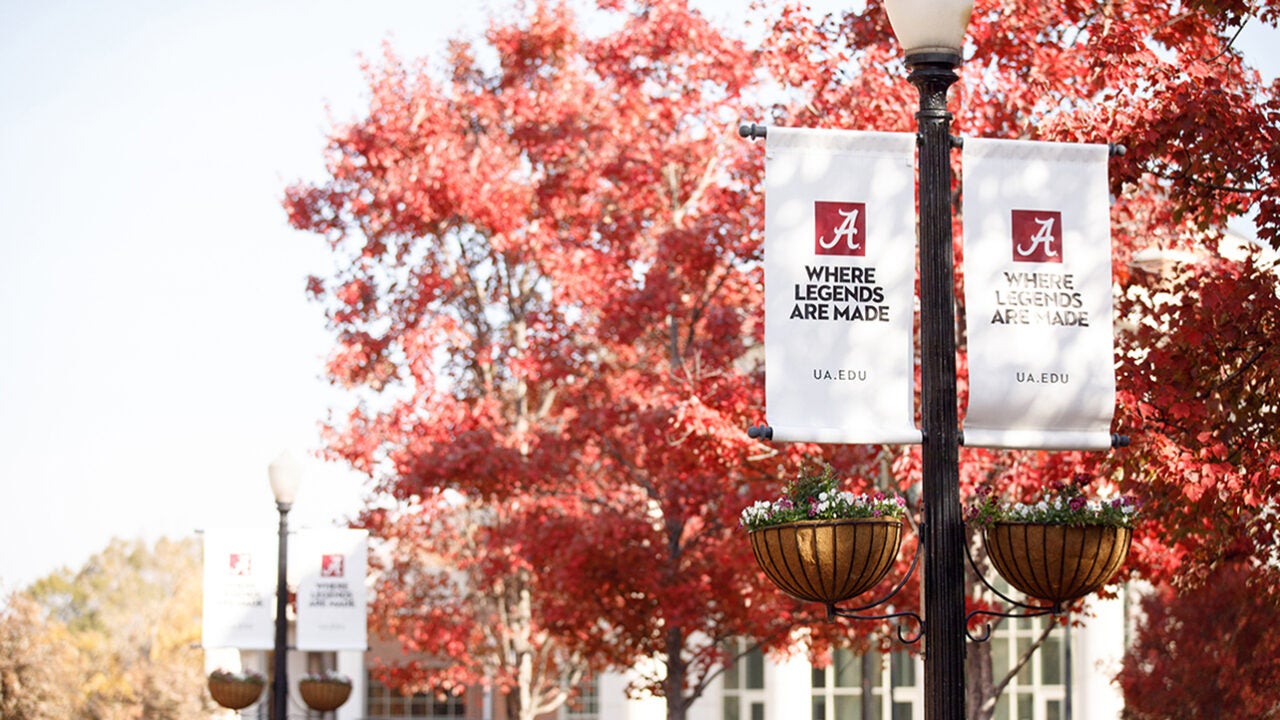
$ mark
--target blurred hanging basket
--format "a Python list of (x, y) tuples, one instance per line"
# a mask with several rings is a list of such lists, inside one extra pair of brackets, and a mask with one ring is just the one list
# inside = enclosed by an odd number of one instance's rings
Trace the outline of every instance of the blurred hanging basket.
[(768, 578), (784, 592), (797, 599), (831, 605), (854, 597), (871, 589), (885, 576), (897, 557), (901, 541), (902, 520), (895, 517), (800, 521), (762, 527), (751, 531), (749, 536), (756, 561)]
[(988, 555), (999, 574), (1013, 587), (1030, 597), (1049, 601), (1057, 605), (1079, 598), (1094, 592), (1106, 585), (1126, 560), (1132, 537), (1132, 529), (1128, 527), (1101, 525), (1066, 525), (1011, 522), (995, 522), (982, 530)]
[(351, 682), (334, 679), (304, 679), (299, 682), (299, 691), (305, 704), (314, 711), (327, 712), (335, 710), (346, 702), (350, 695), (352, 690)]
[(259, 699), (265, 686), (265, 679), (252, 671), (239, 673), (219, 670), (210, 674), (208, 681), (208, 687), (211, 697), (222, 707), (233, 710), (240, 710), (251, 705)]

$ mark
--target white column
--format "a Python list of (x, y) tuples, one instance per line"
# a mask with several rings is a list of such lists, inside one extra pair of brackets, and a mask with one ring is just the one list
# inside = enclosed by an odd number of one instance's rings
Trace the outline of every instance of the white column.
[(766, 720), (812, 720), (812, 681), (811, 666), (804, 653), (798, 652), (778, 662), (766, 658), (765, 677)]
[(1123, 589), (1118, 597), (1105, 600), (1095, 597), (1087, 607), (1093, 616), (1081, 619), (1086, 625), (1072, 630), (1072, 685), (1071, 692), (1073, 720), (1110, 720), (1119, 719), (1124, 707), (1123, 696), (1119, 688), (1112, 681), (1120, 669), (1125, 649), (1126, 626), (1124, 593)]
[(336, 671), (352, 680), (352, 692), (348, 699), (336, 712), (336, 720), (356, 720), (365, 716), (364, 708), (367, 691), (367, 677), (365, 667), (365, 652), (357, 650), (337, 651)]

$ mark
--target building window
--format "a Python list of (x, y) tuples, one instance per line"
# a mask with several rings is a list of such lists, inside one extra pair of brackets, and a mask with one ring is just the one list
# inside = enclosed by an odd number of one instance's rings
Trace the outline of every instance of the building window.
[(403, 694), (382, 684), (370, 673), (368, 680), (366, 699), (366, 720), (451, 720), (464, 717), (466, 713), (465, 701), (463, 697), (446, 693), (436, 694), (419, 693), (408, 695)]
[(746, 641), (730, 642), (725, 649), (728, 657), (724, 678), (723, 703), (723, 720), (764, 720), (765, 710), (765, 661), (763, 652)]
[(577, 688), (577, 693), (560, 710), (560, 720), (599, 720), (599, 685), (598, 678), (593, 675), (580, 682)]
[[(1055, 629), (1026, 663), (1014, 676), (997, 702), (995, 720), (1061, 720), (1065, 713), (1065, 653), (1062, 635)], [(1044, 631), (1046, 622), (1057, 622), (1043, 617), (1016, 618), (1008, 623), (1004, 623), (993, 633), (990, 641), (993, 677), (997, 681), (1011, 671), (1018, 660)]]
[(811, 677), (812, 720), (920, 720), (923, 716), (923, 695), (917, 679), (920, 675), (919, 659), (904, 651), (896, 651), (885, 656), (875, 651), (859, 654), (844, 648), (836, 648), (832, 654), (832, 664), (823, 668), (813, 667)]

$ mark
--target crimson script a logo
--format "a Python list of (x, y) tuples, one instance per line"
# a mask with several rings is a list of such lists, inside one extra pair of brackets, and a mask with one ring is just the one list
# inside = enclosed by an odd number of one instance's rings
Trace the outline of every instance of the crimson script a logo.
[(328, 578), (343, 577), (344, 573), (344, 555), (340, 554), (324, 554), (322, 557), (320, 576)]
[(866, 252), (865, 237), (865, 203), (815, 201), (815, 251), (816, 255), (865, 256)]
[(1016, 262), (1063, 263), (1063, 251), (1061, 213), (1056, 211), (1012, 210), (1012, 259)]

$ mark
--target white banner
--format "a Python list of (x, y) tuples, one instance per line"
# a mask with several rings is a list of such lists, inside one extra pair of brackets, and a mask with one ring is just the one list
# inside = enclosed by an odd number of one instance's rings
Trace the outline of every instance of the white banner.
[(913, 422), (913, 328), (915, 241), (914, 184), (915, 134), (770, 128), (766, 140), (765, 312), (767, 420), (775, 441), (887, 444), (919, 443), (922, 435)]
[(1115, 403), (1110, 226), (1107, 175), (1107, 146), (965, 138), (963, 153), (964, 267), (969, 380), (969, 403), (962, 434), (966, 446), (1054, 449), (1103, 449), (1110, 446), (1110, 428)]
[(274, 642), (274, 605), (278, 548), (276, 534), (269, 531), (235, 529), (207, 530), (204, 534), (204, 553), (202, 628), (202, 645), (207, 648), (272, 649)]
[(296, 647), (300, 650), (332, 651), (337, 650), (364, 650), (368, 648), (367, 635), (366, 578), (368, 531), (354, 529), (313, 529), (298, 533), (296, 551), (290, 555), (298, 564)]

